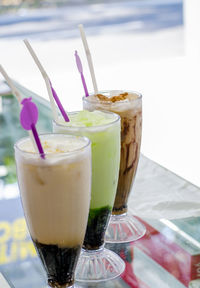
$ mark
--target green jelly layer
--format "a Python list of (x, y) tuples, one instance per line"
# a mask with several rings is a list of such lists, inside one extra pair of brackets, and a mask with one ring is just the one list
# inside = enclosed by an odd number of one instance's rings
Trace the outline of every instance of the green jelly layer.
[(112, 209), (112, 207), (110, 206), (100, 208), (96, 209), (91, 209), (90, 208), (88, 221), (87, 228), (84, 241), (83, 248), (91, 250), (95, 250), (99, 248), (99, 247), (103, 245), (104, 241), (105, 232), (108, 224)]

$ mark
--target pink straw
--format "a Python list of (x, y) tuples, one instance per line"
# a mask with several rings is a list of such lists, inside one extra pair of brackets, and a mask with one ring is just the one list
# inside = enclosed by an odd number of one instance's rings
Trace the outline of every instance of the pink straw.
[(75, 55), (77, 67), (80, 74), (81, 74), (81, 78), (85, 93), (85, 96), (88, 97), (89, 95), (87, 87), (83, 73), (83, 69), (81, 61), (79, 56), (77, 52), (78, 51), (75, 51)]
[(25, 130), (32, 130), (33, 136), (39, 152), (41, 158), (45, 160), (45, 156), (43, 148), (41, 144), (37, 130), (35, 126), (38, 120), (38, 109), (35, 103), (31, 102), (32, 98), (31, 97), (29, 98), (24, 98), (21, 103), (23, 106), (20, 113), (20, 122), (22, 126)]
[(66, 122), (70, 122), (70, 121), (65, 110), (64, 109), (60, 101), (58, 96), (57, 95), (56, 91), (54, 89), (50, 80), (49, 80), (53, 96), (58, 106), (63, 117), (65, 121)]

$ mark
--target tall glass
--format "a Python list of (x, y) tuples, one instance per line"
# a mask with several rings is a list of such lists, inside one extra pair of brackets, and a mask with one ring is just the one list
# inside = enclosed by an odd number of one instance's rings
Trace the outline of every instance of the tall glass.
[(18, 180), (23, 208), (30, 234), (48, 277), (48, 285), (51, 287), (57, 287), (62, 288), (69, 287), (73, 287), (75, 269), (81, 249), (85, 234), (88, 217), (91, 194), (91, 147), (90, 140), (84, 137), (77, 137), (69, 135), (54, 134), (40, 136), (45, 153), (45, 159), (41, 159), (38, 154), (33, 153), (30, 138), (23, 138), (14, 145)]
[(119, 178), (116, 196), (113, 208), (112, 215), (106, 235), (106, 242), (115, 243), (130, 242), (139, 239), (145, 234), (146, 230), (144, 226), (134, 217), (127, 213), (128, 207), (128, 200), (136, 174), (140, 152), (142, 129), (142, 95), (136, 92), (118, 91), (113, 90), (109, 91), (100, 91), (98, 95), (91, 94), (89, 97), (83, 97), (83, 108), (90, 111), (97, 110), (102, 110), (111, 111), (121, 116), (121, 154)]
[[(106, 228), (107, 228), (115, 197), (118, 179), (120, 155), (120, 117), (113, 113), (106, 112), (102, 113), (103, 117), (110, 119), (109, 123), (101, 125), (97, 123), (92, 126), (87, 127), (83, 126), (80, 127), (75, 125), (72, 120), (67, 124), (54, 122), (53, 126), (54, 132), (88, 136), (92, 144), (92, 184), (91, 199), (88, 223), (82, 251), (79, 261), (76, 273), (76, 279), (80, 281), (92, 282), (97, 281), (103, 281), (117, 277), (122, 273), (125, 267), (124, 263), (118, 255), (104, 248), (104, 239)], [(78, 115), (79, 112), (68, 113), (71, 120), (74, 115)]]

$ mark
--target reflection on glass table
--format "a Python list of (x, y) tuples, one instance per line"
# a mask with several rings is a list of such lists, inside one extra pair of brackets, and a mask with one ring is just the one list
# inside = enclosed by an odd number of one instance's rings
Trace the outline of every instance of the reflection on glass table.
[(4, 275), (0, 272), (0, 287), (3, 288), (13, 288), (13, 285), (6, 279)]
[[(156, 220), (140, 218), (147, 229), (146, 235), (140, 240), (127, 244), (107, 244), (107, 248), (111, 249), (117, 253), (124, 259), (126, 266), (125, 271), (120, 278), (114, 280), (92, 285), (81, 284), (81, 287), (108, 287), (157, 288), (180, 288), (189, 287), (196, 288), (200, 287), (200, 253), (200, 217), (191, 217), (186, 219), (166, 220), (167, 219)], [(45, 274), (36, 253), (26, 227), (20, 200), (18, 187), (16, 181), (15, 166), (13, 158), (13, 144), (17, 139), (22, 137), (24, 132), (18, 124), (18, 116), (19, 110), (17, 102), (13, 96), (9, 94), (0, 97), (2, 103), (0, 111), (0, 270), (11, 283), (17, 288), (46, 288)], [(180, 187), (181, 190), (187, 189), (192, 191), (194, 186), (158, 165), (144, 156), (141, 155), (136, 182), (143, 182), (143, 189), (148, 189), (149, 179), (152, 186), (156, 186), (160, 185), (164, 178), (171, 179), (169, 175), (173, 175), (173, 185), (181, 181), (184, 183)], [(40, 119), (39, 128), (40, 132), (47, 132), (51, 131), (51, 113), (49, 109), (48, 103), (27, 90), (23, 90), (26, 97), (33, 96), (34, 100), (39, 103), (40, 115)], [(149, 178), (145, 180), (143, 171)], [(157, 177), (151, 177), (155, 172)], [(161, 193), (168, 193), (167, 189)]]

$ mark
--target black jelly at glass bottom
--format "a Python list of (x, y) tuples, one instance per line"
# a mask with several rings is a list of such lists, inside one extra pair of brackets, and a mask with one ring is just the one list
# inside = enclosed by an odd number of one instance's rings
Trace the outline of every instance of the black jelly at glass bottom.
[(67, 287), (73, 285), (74, 281), (74, 273), (81, 247), (77, 246), (72, 248), (70, 247), (58, 247), (57, 245), (53, 245), (43, 244), (36, 241), (33, 241), (35, 245), (37, 251), (40, 257), (48, 276), (48, 285), (51, 287), (60, 287), (65, 286)]
[(104, 238), (106, 230), (108, 224), (112, 209), (110, 206), (107, 206), (95, 209), (90, 209), (89, 214), (88, 222), (84, 241), (83, 245), (83, 249), (90, 250), (96, 250), (104, 244)]

